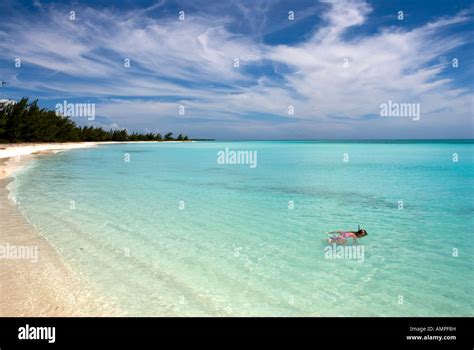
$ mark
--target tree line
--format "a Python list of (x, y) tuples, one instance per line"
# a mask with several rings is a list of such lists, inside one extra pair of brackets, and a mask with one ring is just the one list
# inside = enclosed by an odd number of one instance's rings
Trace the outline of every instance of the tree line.
[(164, 135), (157, 133), (140, 133), (134, 132), (129, 134), (126, 129), (114, 130), (105, 130), (99, 127), (87, 126), (79, 127), (66, 116), (59, 115), (53, 110), (38, 107), (38, 99), (28, 103), (28, 98), (23, 98), (15, 103), (9, 103), (0, 105), (0, 142), (16, 143), (19, 142), (58, 142), (91, 141), (170, 141), (174, 140), (181, 141), (187, 141), (189, 137), (181, 134), (173, 138), (173, 133), (169, 132)]

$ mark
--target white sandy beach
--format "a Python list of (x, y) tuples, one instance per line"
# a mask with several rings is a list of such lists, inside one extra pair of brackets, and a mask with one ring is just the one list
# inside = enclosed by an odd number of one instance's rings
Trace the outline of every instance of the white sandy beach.
[(9, 159), (0, 166), (0, 179), (5, 178), (10, 176), (25, 163), (23, 157), (27, 159), (33, 155), (38, 154), (42, 154), (55, 153), (72, 149), (91, 147), (96, 147), (99, 143), (97, 142), (80, 142), (76, 143), (45, 143), (31, 144), (27, 143), (23, 144), (0, 144), (0, 160), (5, 159)]
[[(97, 142), (77, 143), (31, 144), (8, 144), (0, 145), (0, 258), (0, 316), (100, 316), (113, 314), (110, 309), (105, 312), (104, 302), (100, 302), (90, 286), (79, 278), (70, 267), (65, 264), (58, 253), (45, 238), (29, 225), (16, 206), (8, 196), (7, 186), (15, 172), (23, 167), (27, 161), (38, 155), (55, 153), (72, 149), (98, 146)], [(11, 252), (22, 248), (37, 252), (37, 259), (14, 257)], [(7, 257), (7, 250), (10, 252)]]

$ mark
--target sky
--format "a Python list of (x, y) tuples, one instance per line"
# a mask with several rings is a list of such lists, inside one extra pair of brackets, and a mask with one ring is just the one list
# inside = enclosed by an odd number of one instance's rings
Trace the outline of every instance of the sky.
[[(343, 0), (243, 1), (166, 0), (156, 1), (19, 1), (3, 0), (0, 4), (0, 80), (7, 83), (0, 88), (0, 98), (19, 99), (23, 97), (38, 99), (40, 106), (54, 109), (57, 103), (89, 103), (95, 105), (95, 119), (73, 116), (72, 120), (81, 125), (93, 125), (107, 128), (125, 128), (129, 131), (184, 133), (194, 138), (237, 139), (403, 139), (430, 138), (473, 138), (474, 126), (474, 2), (462, 0), (389, 0), (381, 1)], [(391, 104), (420, 106), (419, 118), (381, 115), (381, 105)]]

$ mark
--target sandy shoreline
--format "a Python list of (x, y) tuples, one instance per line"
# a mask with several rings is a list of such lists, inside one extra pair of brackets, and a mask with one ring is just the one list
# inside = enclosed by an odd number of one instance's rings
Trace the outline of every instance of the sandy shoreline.
[(102, 143), (92, 142), (85, 143), (29, 144), (0, 145), (0, 286), (0, 316), (102, 316), (115, 314), (110, 309), (106, 311), (103, 302), (98, 301), (91, 288), (83, 281), (62, 261), (61, 257), (45, 238), (38, 233), (24, 218), (14, 203), (9, 199), (7, 185), (12, 180), (11, 176), (31, 159), (40, 154), (50, 154), (72, 149), (97, 146)]
[(99, 142), (79, 142), (77, 143), (51, 143), (29, 144), (0, 144), (0, 161), (2, 160), (9, 159), (1, 164), (0, 165), (0, 179), (6, 178), (12, 175), (15, 171), (20, 169), (25, 164), (25, 160), (31, 159), (34, 155), (56, 153), (72, 149), (94, 147), (100, 144)]

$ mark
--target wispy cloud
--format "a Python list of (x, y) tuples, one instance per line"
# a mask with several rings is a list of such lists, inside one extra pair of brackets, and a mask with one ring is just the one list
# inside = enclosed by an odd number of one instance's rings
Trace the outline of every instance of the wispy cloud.
[[(448, 125), (454, 130), (472, 131), (473, 94), (470, 88), (457, 86), (447, 73), (452, 68), (450, 52), (470, 42), (469, 32), (444, 33), (446, 28), (472, 21), (472, 13), (464, 11), (453, 17), (443, 17), (415, 28), (405, 29), (403, 24), (381, 28), (376, 32), (348, 39), (344, 37), (348, 29), (364, 25), (372, 9), (364, 1), (323, 1), (327, 11), (322, 14), (322, 22), (305, 41), (278, 45), (271, 45), (261, 40), (269, 11), (269, 3), (263, 1), (258, 7), (258, 15), (252, 24), (255, 36), (239, 34), (230, 30), (237, 18), (196, 12), (179, 22), (177, 13), (157, 18), (151, 15), (165, 6), (164, 0), (146, 9), (122, 11), (75, 6), (76, 21), (69, 20), (70, 8), (35, 3), (40, 10), (36, 16), (14, 16), (0, 25), (0, 59), (9, 62), (21, 57), (22, 69), (3, 68), (0, 72), (8, 77), (11, 86), (19, 90), (55, 99), (70, 97), (94, 98), (98, 100), (97, 113), (130, 129), (137, 127), (154, 129), (161, 123), (190, 133), (201, 132), (207, 136), (234, 135), (253, 137), (329, 137), (361, 132), (370, 135), (385, 135), (390, 128), (395, 133), (442, 133)], [(403, 120), (364, 118), (378, 113), (380, 104), (388, 100), (421, 103), (423, 116), (418, 124)], [(244, 13), (253, 9), (235, 3)], [(178, 113), (178, 106), (185, 106), (185, 116)], [(131, 68), (123, 67), (126, 58), (130, 59)], [(294, 107), (295, 114), (288, 114), (288, 106)], [(272, 24), (273, 31), (286, 26)], [(239, 67), (233, 66), (239, 58)]]

